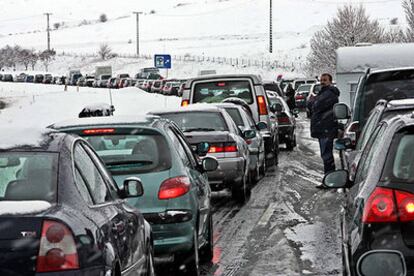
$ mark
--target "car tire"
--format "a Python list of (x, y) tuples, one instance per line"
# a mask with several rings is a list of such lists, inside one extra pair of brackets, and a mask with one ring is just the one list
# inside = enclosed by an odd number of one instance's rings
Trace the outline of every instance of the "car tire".
[(200, 270), (198, 241), (198, 233), (197, 229), (195, 229), (193, 235), (194, 236), (193, 247), (192, 249), (187, 256), (187, 260), (185, 264), (185, 275), (192, 276), (200, 276)]
[(261, 166), (260, 167), (260, 175), (261, 177), (265, 177), (266, 173), (266, 160), (264, 159)]
[(214, 252), (213, 230), (213, 221), (212, 214), (209, 215), (207, 230), (207, 243), (200, 250), (200, 259), (202, 263), (211, 263), (213, 258)]
[(247, 182), (247, 177), (248, 176), (244, 175), (242, 180), (241, 183), (238, 183), (232, 186), (232, 198), (237, 202), (241, 204), (244, 204), (249, 198), (250, 194), (250, 190), (249, 186)]

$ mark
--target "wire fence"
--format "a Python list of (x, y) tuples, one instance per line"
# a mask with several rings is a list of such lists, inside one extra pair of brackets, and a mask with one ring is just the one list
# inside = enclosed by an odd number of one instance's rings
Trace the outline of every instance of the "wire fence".
[[(242, 68), (259, 68), (267, 70), (282, 69), (286, 71), (292, 71), (296, 67), (294, 63), (275, 61), (244, 58), (236, 57), (237, 58), (229, 57), (219, 57), (192, 55), (187, 54), (185, 55), (172, 55), (172, 59), (176, 62), (189, 63), (208, 63), (224, 65), (228, 65), (233, 67)], [(56, 54), (59, 56), (81, 57), (88, 58), (99, 58), (100, 56), (96, 53), (86, 53), (64, 52), (60, 52)], [(114, 54), (115, 57), (121, 58), (134, 59), (153, 60), (155, 56), (148, 54), (137, 55), (135, 54)]]

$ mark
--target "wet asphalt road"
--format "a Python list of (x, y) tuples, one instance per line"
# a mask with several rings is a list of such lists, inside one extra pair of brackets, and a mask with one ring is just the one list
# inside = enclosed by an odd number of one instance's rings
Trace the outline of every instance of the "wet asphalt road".
[(342, 275), (342, 265), (339, 228), (339, 214), (343, 195), (335, 191), (319, 190), (314, 186), (322, 180), (322, 163), (318, 153), (317, 141), (309, 137), (309, 121), (303, 118), (302, 113), (298, 123), (297, 134), (298, 146), (293, 152), (282, 150), (278, 167), (270, 169), (265, 177), (253, 188), (251, 199), (242, 207), (230, 199), (230, 194), (225, 192), (213, 193), (214, 221), (214, 259), (212, 264), (202, 265), (202, 275), (229, 276), (253, 275)]

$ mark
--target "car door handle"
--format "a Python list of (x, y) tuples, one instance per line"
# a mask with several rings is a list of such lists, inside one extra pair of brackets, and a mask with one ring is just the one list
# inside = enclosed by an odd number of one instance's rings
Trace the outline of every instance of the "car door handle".
[(117, 223), (113, 223), (113, 228), (112, 226), (113, 231), (119, 233), (123, 233), (125, 230), (125, 223), (122, 221), (121, 221)]

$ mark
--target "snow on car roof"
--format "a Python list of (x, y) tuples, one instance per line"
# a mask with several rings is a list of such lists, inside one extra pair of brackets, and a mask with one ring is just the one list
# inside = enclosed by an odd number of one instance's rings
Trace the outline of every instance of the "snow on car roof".
[(414, 65), (414, 43), (407, 43), (405, 44), (378, 44), (370, 46), (354, 47), (345, 47), (337, 49), (337, 64), (336, 73), (357, 73), (364, 72), (367, 68), (378, 69), (383, 69), (399, 67), (406, 67)]
[(23, 146), (40, 147), (48, 138), (51, 130), (43, 129), (39, 128), (21, 127), (11, 126), (9, 127), (0, 127), (0, 149), (9, 149)]
[(48, 209), (52, 207), (52, 206), (49, 202), (45, 201), (37, 200), (25, 200), (21, 201), (0, 201), (0, 215), (17, 215), (37, 213), (48, 210)]
[(77, 127), (91, 126), (102, 125), (125, 124), (143, 124), (150, 123), (154, 120), (160, 118), (157, 116), (151, 115), (140, 115), (136, 116), (117, 116), (95, 117), (80, 118), (58, 122), (48, 127), (50, 128), (55, 129)]
[(393, 100), (387, 103), (387, 108), (393, 110), (393, 109), (410, 108), (414, 108), (414, 99), (403, 99), (401, 100)]

